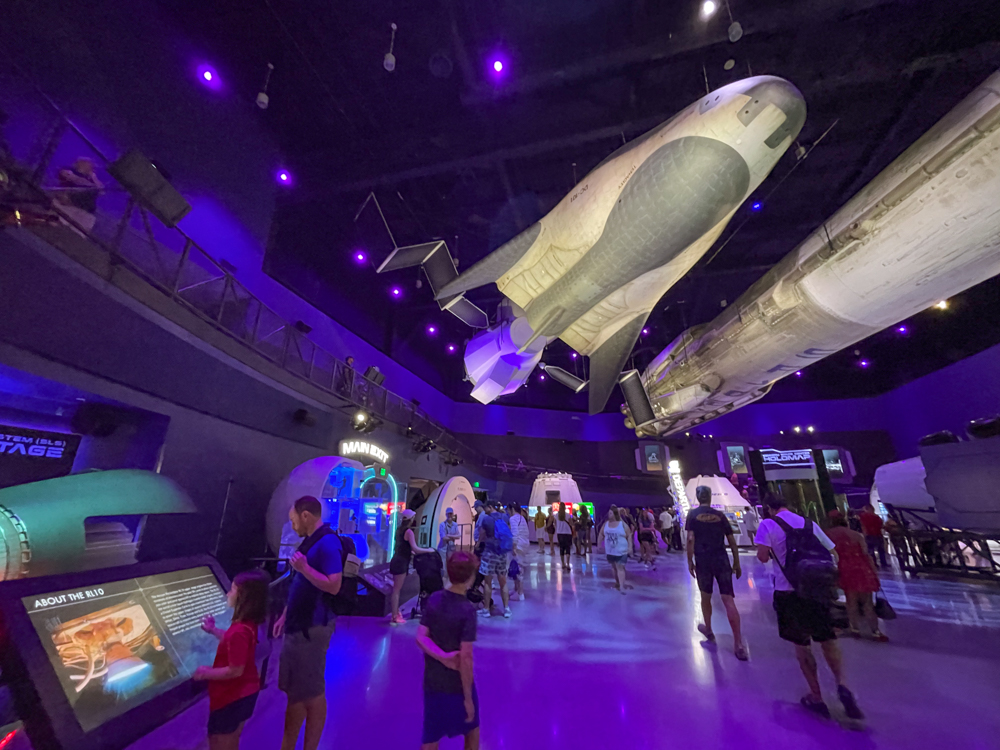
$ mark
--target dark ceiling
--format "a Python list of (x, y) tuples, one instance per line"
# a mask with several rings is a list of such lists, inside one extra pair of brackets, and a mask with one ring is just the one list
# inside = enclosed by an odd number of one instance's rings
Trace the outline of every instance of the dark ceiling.
[[(260, 88), (267, 62), (274, 63), (269, 109), (260, 112), (287, 157), (296, 185), (282, 193), (267, 254), (266, 271), (457, 401), (469, 399), (460, 352), (470, 331), (436, 306), (416, 271), (376, 276), (374, 269), (393, 247), (443, 237), (465, 268), (550, 210), (575, 182), (617, 147), (671, 116), (705, 92), (752, 73), (781, 75), (801, 88), (810, 111), (799, 142), (812, 151), (798, 163), (791, 149), (704, 259), (662, 299), (636, 349), (633, 364), (641, 369), (685, 327), (709, 321), (1000, 65), (1000, 19), (995, 0), (939, 1), (734, 0), (728, 8), (745, 31), (738, 43), (728, 41), (729, 14), (725, 5), (707, 23), (698, 18), (699, 1), (607, 0), (390, 0), (376, 4), (247, 0), (163, 2), (250, 105)], [(775, 386), (768, 400), (854, 397), (882, 392), (999, 342), (1000, 326), (981, 324), (1000, 315), (1000, 285), (995, 278), (959, 297), (948, 311), (928, 311), (909, 321), (906, 335), (890, 329)], [(585, 410), (586, 399), (535, 377), (528, 387), (502, 401), (507, 404)], [(544, 359), (571, 369), (585, 366), (557, 341)], [(390, 43), (390, 23), (397, 24), (394, 73), (381, 65)], [(494, 287), (469, 295), (490, 312), (500, 297)], [(855, 348), (873, 363), (866, 371), (858, 367)], [(500, 78), (489, 69), (496, 58), (506, 65)], [(369, 254), (365, 264), (355, 262), (358, 248)], [(402, 300), (391, 299), (390, 287), (400, 286)]]

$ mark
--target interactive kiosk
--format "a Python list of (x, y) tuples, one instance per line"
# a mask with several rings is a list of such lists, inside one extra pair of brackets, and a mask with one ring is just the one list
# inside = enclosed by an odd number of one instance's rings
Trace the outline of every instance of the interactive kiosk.
[(0, 582), (0, 659), (32, 747), (41, 750), (120, 750), (199, 699), (206, 691), (205, 683), (190, 680), (198, 666), (212, 666), (219, 641), (201, 629), (202, 617), (214, 614), (218, 628), (227, 629), (231, 616), (225, 595), (230, 583), (214, 559), (207, 556)]
[(754, 544), (753, 537), (759, 525), (759, 521), (756, 511), (750, 504), (736, 489), (726, 477), (698, 475), (688, 481), (685, 494), (691, 507), (698, 507), (696, 492), (697, 486), (708, 486), (712, 492), (711, 507), (722, 511), (729, 518), (738, 546), (750, 546)]

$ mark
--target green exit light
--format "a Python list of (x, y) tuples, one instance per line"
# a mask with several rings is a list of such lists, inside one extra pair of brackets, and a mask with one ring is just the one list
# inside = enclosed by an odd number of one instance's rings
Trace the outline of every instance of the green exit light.
[(480, 487), (480, 483), (477, 481), (473, 483), (473, 485), (475, 488), (479, 488)]
[(385, 467), (381, 467), (379, 471), (380, 478), (381, 477), (385, 477), (387, 474), (387, 470)]

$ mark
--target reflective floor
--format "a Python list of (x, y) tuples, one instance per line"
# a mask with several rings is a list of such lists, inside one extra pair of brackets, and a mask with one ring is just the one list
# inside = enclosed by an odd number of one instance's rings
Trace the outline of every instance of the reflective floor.
[[(742, 750), (889, 749), (997, 750), (1000, 746), (1000, 589), (979, 584), (887, 580), (884, 587), (900, 618), (885, 625), (890, 644), (842, 640), (849, 682), (868, 717), (862, 726), (850, 726), (832, 695), (832, 679), (823, 666), (820, 674), (836, 719), (828, 722), (804, 713), (797, 703), (806, 690), (790, 645), (778, 640), (768, 577), (752, 555), (742, 555), (746, 573), (735, 589), (752, 660), (741, 664), (732, 654), (732, 639), (718, 598), (714, 622), (719, 644), (709, 647), (694, 629), (700, 615), (696, 590), (680, 553), (660, 556), (657, 571), (644, 572), (636, 562), (628, 563), (634, 589), (623, 596), (610, 588), (611, 570), (601, 555), (593, 565), (574, 557), (573, 573), (563, 573), (552, 558), (530, 553), (526, 601), (513, 603), (514, 618), (481, 621), (475, 667), (482, 714), (482, 747), (490, 749), (579, 748), (738, 748)], [(420, 739), (422, 658), (414, 642), (415, 622), (396, 628), (371, 619), (344, 619), (340, 624), (328, 656), (329, 719), (321, 748), (417, 748)], [(133, 750), (186, 750), (204, 747), (205, 704), (189, 710), (134, 746)], [(278, 749), (285, 699), (272, 687), (264, 693), (240, 745), (245, 750)], [(461, 748), (460, 739), (441, 744)]]

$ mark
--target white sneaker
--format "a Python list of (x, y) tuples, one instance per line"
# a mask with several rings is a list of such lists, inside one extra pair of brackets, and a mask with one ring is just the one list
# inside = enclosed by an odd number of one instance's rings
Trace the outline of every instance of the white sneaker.
[(512, 617), (512, 612), (509, 606), (505, 608), (504, 613), (504, 618), (508, 619)]
[(490, 618), (491, 616), (490, 610), (485, 608), (478, 611), (478, 616), (481, 617), (486, 618)]

